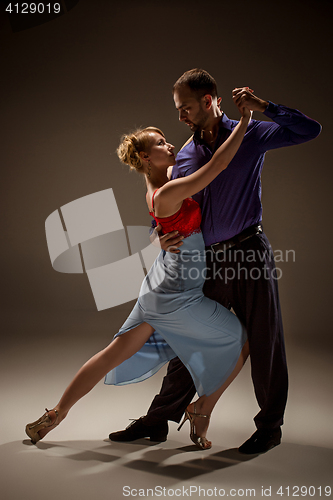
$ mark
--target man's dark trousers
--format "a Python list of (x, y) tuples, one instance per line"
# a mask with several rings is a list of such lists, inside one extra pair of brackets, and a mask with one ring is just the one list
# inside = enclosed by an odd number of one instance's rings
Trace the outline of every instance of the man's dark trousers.
[[(276, 271), (272, 249), (265, 234), (260, 233), (225, 251), (214, 252), (210, 247), (206, 251), (207, 275), (204, 290), (206, 296), (233, 310), (246, 328), (249, 340), (252, 378), (255, 391), (260, 410), (254, 419), (258, 429), (274, 429), (283, 424), (283, 416), (286, 404), (288, 388), (288, 380), (282, 323), (277, 282), (280, 275)], [(153, 425), (164, 420), (179, 422), (187, 406), (191, 401), (196, 391), (188, 371), (178, 358), (171, 360), (159, 394), (155, 396), (145, 419), (146, 425)]]

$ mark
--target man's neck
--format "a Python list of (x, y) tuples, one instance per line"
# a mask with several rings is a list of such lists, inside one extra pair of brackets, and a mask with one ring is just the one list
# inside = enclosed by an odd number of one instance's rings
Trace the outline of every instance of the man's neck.
[(217, 138), (220, 123), (223, 113), (222, 111), (220, 115), (214, 116), (206, 123), (204, 128), (202, 129), (201, 130), (200, 134), (200, 138), (206, 142), (212, 148)]

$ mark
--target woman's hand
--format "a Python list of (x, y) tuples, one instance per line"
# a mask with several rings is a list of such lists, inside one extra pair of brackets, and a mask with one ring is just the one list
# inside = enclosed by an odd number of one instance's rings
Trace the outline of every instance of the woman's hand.
[(253, 112), (245, 106), (244, 106), (240, 108), (239, 109), (239, 110), (241, 114), (242, 119), (243, 119), (248, 123), (250, 122)]

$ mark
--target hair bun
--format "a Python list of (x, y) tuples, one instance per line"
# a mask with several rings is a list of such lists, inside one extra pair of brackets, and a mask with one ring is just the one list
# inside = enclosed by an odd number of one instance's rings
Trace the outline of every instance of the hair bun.
[(142, 168), (142, 164), (141, 159), (135, 146), (135, 138), (134, 133), (130, 135), (124, 135), (119, 146), (117, 150), (117, 154), (120, 160), (124, 163), (130, 166), (131, 169), (138, 170)]

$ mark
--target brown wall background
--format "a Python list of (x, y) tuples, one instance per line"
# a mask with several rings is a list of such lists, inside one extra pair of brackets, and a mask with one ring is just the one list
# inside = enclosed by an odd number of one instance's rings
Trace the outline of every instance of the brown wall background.
[[(295, 147), (272, 151), (267, 154), (263, 175), (264, 227), (275, 250), (295, 250), (296, 262), (278, 262), (284, 276), (279, 282), (287, 342), (299, 342), (311, 349), (326, 350), (332, 345), (331, 310), (332, 269), (331, 260), (332, 173), (331, 150), (332, 135), (331, 62), (332, 47), (331, 24), (332, 7), (330, 1), (282, 0), (275, 3), (262, 0), (213, 0), (209, 2), (181, 0), (124, 2), (80, 0), (72, 10), (50, 22), (11, 34), (7, 23), (1, 35), (1, 158), (2, 306), (8, 331), (7, 344), (13, 346), (39, 328), (47, 332), (49, 318), (74, 314), (77, 326), (83, 313), (109, 322), (118, 316), (125, 317), (131, 305), (97, 313), (86, 276), (58, 274), (52, 269), (45, 240), (44, 222), (49, 214), (64, 204), (91, 193), (113, 187), (124, 225), (150, 225), (150, 219), (145, 205), (143, 180), (119, 164), (115, 152), (121, 134), (140, 125), (154, 125), (161, 128), (178, 150), (189, 135), (188, 129), (178, 121), (171, 94), (172, 84), (184, 71), (193, 67), (203, 67), (216, 78), (223, 101), (222, 108), (231, 119), (239, 117), (231, 99), (231, 90), (237, 86), (250, 85), (258, 96), (299, 109), (323, 124), (322, 134), (315, 141)], [(41, 324), (31, 318), (44, 316)]]

